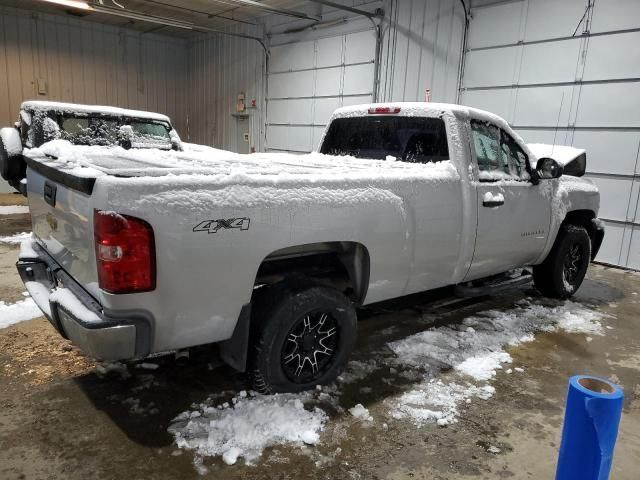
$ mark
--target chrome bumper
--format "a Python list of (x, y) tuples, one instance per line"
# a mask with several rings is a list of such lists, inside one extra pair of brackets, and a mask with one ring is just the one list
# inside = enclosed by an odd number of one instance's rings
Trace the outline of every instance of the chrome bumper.
[[(38, 251), (39, 258), (20, 259), (16, 265), (21, 278), (34, 301), (43, 312), (50, 322), (63, 337), (67, 338), (89, 356), (101, 360), (125, 360), (147, 356), (149, 352), (150, 329), (149, 322), (138, 315), (123, 316), (107, 314), (93, 298), (43, 251)], [(60, 288), (68, 289), (75, 298), (72, 308), (50, 296)]]

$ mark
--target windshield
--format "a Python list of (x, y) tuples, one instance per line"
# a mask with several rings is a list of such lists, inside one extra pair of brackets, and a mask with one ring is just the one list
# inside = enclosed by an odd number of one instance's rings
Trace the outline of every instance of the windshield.
[(391, 116), (369, 116), (365, 117), (339, 118), (332, 121), (321, 148), (321, 153), (333, 155), (350, 155), (358, 158), (373, 159), (385, 159), (389, 157), (411, 163), (424, 163), (448, 160), (449, 156), (445, 125), (442, 119), (438, 118)]
[(101, 146), (118, 145), (134, 148), (150, 148), (171, 149), (170, 125), (166, 122), (156, 121), (149, 121), (99, 116), (84, 116), (64, 113), (58, 116), (58, 122), (61, 138), (78, 145), (97, 145)]

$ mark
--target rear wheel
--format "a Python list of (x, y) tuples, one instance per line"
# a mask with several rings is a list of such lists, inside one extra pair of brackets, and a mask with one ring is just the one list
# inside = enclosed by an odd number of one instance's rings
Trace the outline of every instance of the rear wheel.
[(341, 373), (355, 342), (357, 323), (355, 309), (348, 298), (337, 290), (304, 281), (295, 284), (287, 282), (266, 288), (256, 297), (252, 311), (252, 343), (250, 347), (249, 372), (252, 388), (261, 393), (299, 392), (332, 381)]
[(589, 265), (591, 254), (591, 243), (589, 235), (584, 227), (573, 225), (563, 225), (551, 251), (543, 263), (534, 267), (533, 272), (534, 283), (537, 289), (545, 296), (565, 299), (573, 295), (581, 285)]

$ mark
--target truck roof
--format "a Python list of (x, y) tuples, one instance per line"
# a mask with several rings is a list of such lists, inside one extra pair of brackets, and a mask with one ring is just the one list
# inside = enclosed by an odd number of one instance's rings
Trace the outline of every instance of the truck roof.
[(102, 114), (108, 116), (129, 117), (149, 120), (153, 120), (171, 123), (169, 117), (165, 115), (153, 112), (125, 109), (111, 106), (89, 105), (47, 101), (40, 101), (31, 100), (21, 103), (21, 109), (29, 112), (38, 111), (53, 111), (86, 114)]
[(490, 112), (472, 107), (456, 104), (424, 102), (387, 102), (383, 103), (378, 103), (362, 104), (342, 107), (335, 110), (331, 119), (360, 116), (366, 116), (370, 114), (369, 110), (379, 108), (399, 108), (399, 111), (391, 114), (401, 116), (437, 116), (444, 112), (449, 112), (459, 117), (472, 117), (481, 119), (485, 119), (499, 123), (506, 123), (504, 119)]

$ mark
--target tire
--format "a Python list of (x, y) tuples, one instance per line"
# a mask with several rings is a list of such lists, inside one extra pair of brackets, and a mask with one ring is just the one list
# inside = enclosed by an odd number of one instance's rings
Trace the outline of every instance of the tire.
[(581, 285), (586, 274), (591, 259), (591, 241), (586, 229), (580, 226), (572, 225), (563, 225), (552, 249), (543, 263), (533, 267), (534, 286), (545, 296), (553, 298), (565, 299), (571, 297)]
[(355, 309), (350, 300), (339, 291), (303, 280), (294, 283), (284, 282), (260, 290), (252, 308), (252, 326), (251, 343), (249, 348), (248, 369), (251, 386), (255, 391), (264, 394), (304, 391), (332, 381), (342, 372), (356, 339), (357, 321)]
[(0, 175), (4, 179), (10, 182), (15, 182), (19, 183), (21, 179), (25, 177), (26, 173), (26, 165), (21, 153), (17, 154), (9, 155), (7, 147), (9, 143), (13, 136), (19, 135), (15, 129), (7, 128), (0, 129)]

